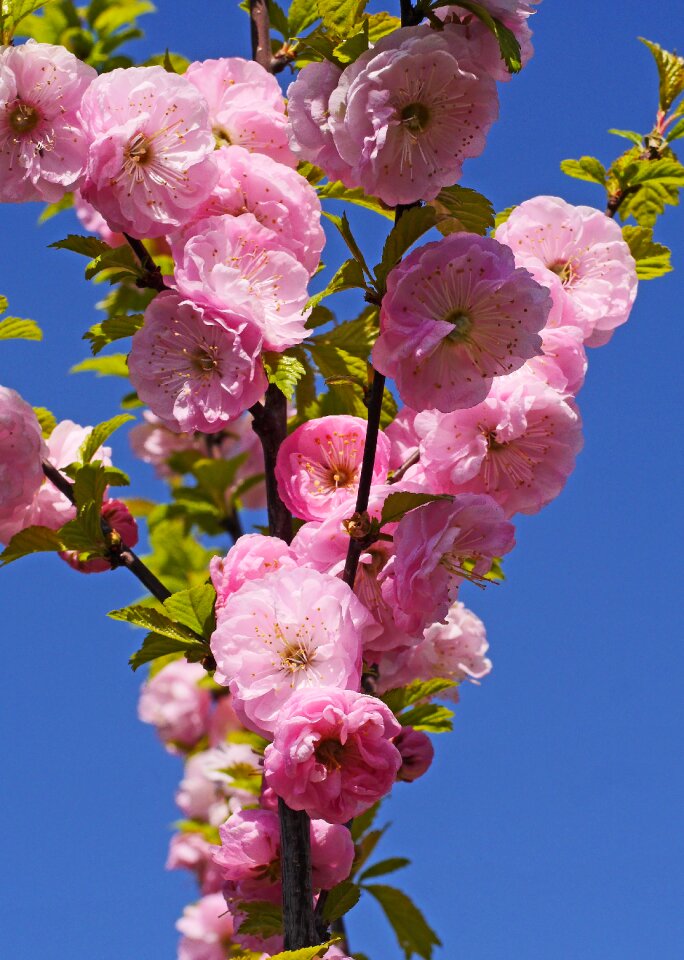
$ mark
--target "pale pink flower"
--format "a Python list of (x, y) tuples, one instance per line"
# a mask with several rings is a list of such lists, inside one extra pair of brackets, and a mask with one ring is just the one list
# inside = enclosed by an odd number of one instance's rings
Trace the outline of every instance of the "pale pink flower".
[(246, 213), (236, 217), (213, 217), (193, 225), (191, 234), (182, 243), (175, 241), (172, 248), (176, 262), (175, 277), (176, 286), (182, 295), (219, 315), (224, 314), (226, 325), (234, 326), (238, 317), (251, 322), (263, 336), (265, 349), (280, 352), (302, 341), (306, 335), (308, 270), (288, 251), (283, 249), (278, 235), (258, 222), (253, 214)]
[(494, 81), (486, 74), (474, 75), (470, 59), (462, 64), (451, 52), (447, 31), (436, 31), (425, 25), (400, 29), (386, 37), (344, 71), (329, 100), (329, 123), (338, 153), (352, 171), (346, 181), (349, 186), (362, 186), (366, 192), (378, 196), (390, 206), (434, 198), (442, 187), (451, 185), (459, 179), (464, 159), (479, 155), (484, 148), (487, 132), (498, 115), (498, 100)]
[(167, 462), (173, 454), (199, 449), (200, 443), (194, 433), (183, 433), (174, 425), (166, 423), (148, 409), (142, 413), (143, 421), (129, 429), (129, 442), (134, 455), (141, 460), (154, 466), (156, 475), (163, 478), (173, 476), (173, 471)]
[(382, 587), (385, 600), (392, 608), (396, 623), (408, 634), (417, 635), (429, 624), (443, 618), (454, 600), (460, 583), (464, 578), (477, 581), (490, 570), (492, 558), (502, 556), (514, 547), (514, 527), (505, 520), (502, 508), (490, 496), (463, 494), (450, 500), (432, 501), (408, 512), (400, 521), (394, 534), (394, 554), (382, 573)]
[(251, 324), (237, 317), (234, 327), (226, 325), (201, 307), (180, 298), (174, 291), (164, 291), (151, 302), (146, 311), (144, 326), (134, 334), (129, 360), (131, 381), (142, 401), (148, 404), (157, 416), (184, 431), (218, 432), (256, 402), (264, 393), (267, 383), (259, 355), (262, 345), (258, 330)]
[[(262, 899), (279, 902), (281, 885), (280, 848), (280, 830), (278, 814), (272, 810), (260, 810), (237, 811), (219, 829), (222, 845), (214, 854), (214, 860), (221, 870), (226, 883), (225, 892), (230, 899)], [(348, 830), (342, 827), (313, 819), (310, 826), (312, 870), (312, 881), (315, 889), (329, 889), (349, 877), (354, 856), (354, 845)]]
[(402, 763), (397, 775), (397, 780), (408, 782), (413, 782), (427, 772), (434, 757), (434, 748), (430, 739), (424, 732), (408, 727), (404, 727), (399, 735), (393, 739), (393, 743), (400, 753)]
[(446, 412), (475, 405), (485, 398), (495, 377), (511, 373), (541, 350), (540, 330), (545, 326), (550, 307), (549, 291), (535, 282), (526, 270), (516, 269), (511, 250), (496, 241), (470, 234), (457, 233), (418, 248), (389, 273), (381, 314), (381, 333), (373, 351), (373, 361), (378, 370), (395, 380), (402, 400), (416, 411), (433, 408)]
[(255, 796), (235, 783), (246, 778), (256, 778), (261, 775), (260, 760), (248, 744), (222, 743), (210, 749), (191, 755), (185, 766), (184, 776), (175, 797), (176, 802), (187, 818), (207, 822), (213, 825), (221, 824), (230, 813), (255, 802)]
[(210, 122), (215, 139), (219, 144), (238, 145), (252, 153), (265, 154), (280, 163), (294, 168), (298, 162), (289, 149), (284, 101), (277, 79), (256, 62), (235, 57), (191, 63), (184, 75), (203, 95), (209, 107)]
[(171, 838), (167, 860), (165, 866), (167, 870), (185, 869), (190, 871), (194, 874), (203, 895), (219, 892), (222, 887), (223, 881), (221, 873), (213, 861), (213, 854), (218, 848), (205, 839), (201, 833), (176, 833)]
[(335, 144), (329, 121), (329, 98), (339, 83), (342, 73), (341, 69), (328, 60), (308, 64), (299, 72), (295, 80), (288, 88), (288, 115), (290, 126), (290, 145), (293, 152), (303, 159), (323, 169), (329, 178), (350, 181), (352, 177), (351, 167), (342, 160)]
[(272, 731), (285, 702), (301, 687), (339, 686), (355, 688), (359, 685), (362, 645), (379, 630), (372, 618), (345, 583), (335, 577), (306, 568), (279, 569), (262, 580), (248, 581), (226, 600), (221, 618), (211, 639), (211, 648), (217, 663), (215, 680), (230, 687), (236, 711), (247, 727), (261, 734)]
[(62, 46), (37, 42), (31, 39), (22, 45), (0, 48), (0, 202), (23, 202), (33, 200), (57, 201), (82, 181), (88, 151), (88, 142), (78, 112), (84, 93), (97, 75), (93, 68), (83, 63)]
[[(367, 427), (366, 421), (357, 417), (339, 415), (322, 417), (303, 424), (285, 439), (279, 449), (276, 466), (276, 477), (281, 498), (295, 516), (308, 520), (324, 520), (338, 505), (354, 503), (357, 493)], [(380, 430), (373, 472), (373, 483), (380, 484), (386, 482), (389, 464), (390, 443)], [(351, 505), (348, 513), (354, 513)]]
[(85, 229), (92, 233), (96, 234), (106, 243), (113, 247), (125, 244), (126, 240), (122, 233), (114, 233), (107, 224), (104, 218), (89, 202), (84, 199), (79, 190), (76, 190), (73, 195), (73, 201), (74, 211), (78, 219)]
[[(290, 252), (306, 269), (310, 276), (316, 272), (325, 240), (325, 235), (320, 223), (321, 205), (316, 191), (302, 175), (263, 154), (250, 154), (240, 146), (220, 148), (214, 156), (219, 174), (218, 182), (209, 198), (195, 213), (194, 218), (200, 220), (216, 216), (253, 214), (257, 221), (277, 235), (282, 248)], [(186, 229), (186, 235), (193, 229)]]
[(390, 441), (390, 467), (392, 471), (398, 470), (412, 455), (418, 451), (419, 439), (415, 432), (413, 424), (417, 412), (408, 407), (402, 407), (395, 418), (385, 429), (385, 433)]
[(390, 791), (401, 763), (401, 756), (391, 740), (401, 732), (401, 727), (387, 706), (379, 700), (350, 690), (325, 687), (314, 690), (299, 690), (291, 697), (279, 715), (273, 743), (266, 748), (264, 767), (267, 782), (291, 809), (304, 810), (311, 816), (342, 825), (367, 809)]
[(210, 717), (208, 733), (209, 745), (213, 747), (225, 742), (229, 734), (243, 728), (233, 708), (230, 696), (224, 691), (222, 696), (220, 696)]
[(173, 750), (192, 747), (207, 733), (211, 703), (211, 695), (209, 691), (198, 686), (199, 681), (206, 675), (201, 663), (190, 663), (182, 658), (166, 665), (143, 685), (138, 704), (138, 716), (141, 721), (154, 725), (161, 740)]
[[(127, 506), (121, 501), (114, 499), (108, 499), (103, 502), (101, 510), (101, 516), (115, 532), (119, 534), (124, 544), (128, 547), (135, 547), (138, 541), (139, 535), (137, 523)], [(74, 569), (85, 574), (105, 572), (112, 568), (111, 563), (103, 557), (95, 557), (85, 560), (80, 560), (78, 551), (69, 550), (58, 553), (60, 557)]]
[[(454, 6), (437, 8), (434, 13), (444, 22), (452, 33), (451, 46), (456, 56), (468, 57), (476, 67), (475, 72), (485, 72), (501, 83), (511, 79), (511, 75), (502, 57), (498, 40), (486, 24), (465, 8)], [(504, 0), (500, 3), (490, 2), (481, 4), (494, 16), (500, 20), (514, 35), (520, 45), (522, 67), (528, 63), (534, 52), (531, 41), (532, 33), (527, 21), (532, 11), (530, 4)], [(454, 42), (454, 35), (460, 39), (460, 44)]]
[(27, 520), (27, 515), (44, 479), (41, 462), (47, 458), (48, 452), (37, 417), (30, 405), (25, 402), (17, 392), (0, 385), (0, 542), (7, 543), (17, 531), (35, 521)]
[(600, 211), (586, 206), (573, 206), (558, 197), (540, 196), (524, 202), (514, 210), (508, 220), (497, 229), (496, 238), (512, 248), (518, 265), (534, 271), (536, 279), (561, 295), (569, 304), (571, 318), (563, 321), (574, 323), (582, 332), (587, 346), (598, 346), (608, 342), (615, 327), (627, 321), (636, 295), (637, 281), (635, 262), (624, 239), (619, 225)]
[(113, 232), (125, 232), (137, 237), (158, 237), (184, 225), (196, 207), (208, 197), (217, 179), (213, 158), (214, 142), (210, 127), (207, 104), (194, 86), (184, 77), (166, 71), (160, 66), (117, 69), (96, 78), (83, 98), (82, 113), (90, 142), (86, 179), (81, 188), (82, 196), (99, 211)]
[(587, 368), (587, 358), (581, 331), (576, 326), (548, 326), (541, 331), (542, 345), (542, 354), (527, 361), (521, 370), (531, 372), (548, 385), (566, 397), (575, 397), (583, 385)]
[(416, 417), (415, 426), (421, 438), (421, 462), (434, 492), (451, 494), (464, 492), (488, 494), (501, 505), (507, 518), (518, 512), (535, 514), (559, 494), (572, 470), (583, 443), (581, 419), (576, 409), (565, 401), (559, 393), (523, 370), (509, 377), (497, 379), (487, 399), (477, 406), (445, 415), (427, 410)]
[(195, 904), (186, 907), (182, 917), (176, 922), (176, 927), (183, 936), (179, 944), (178, 960), (225, 960), (234, 931), (235, 924), (233, 916), (227, 907), (222, 893), (212, 893), (205, 896)]
[(298, 566), (297, 560), (287, 544), (279, 538), (257, 534), (247, 534), (240, 537), (224, 557), (214, 556), (210, 562), (210, 576), (217, 594), (215, 609), (217, 618), (221, 620), (227, 599), (247, 581), (260, 580), (279, 569), (290, 569)]

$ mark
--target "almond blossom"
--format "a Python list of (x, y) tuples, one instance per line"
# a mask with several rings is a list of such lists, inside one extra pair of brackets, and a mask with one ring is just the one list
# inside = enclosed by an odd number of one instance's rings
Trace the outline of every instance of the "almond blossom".
[(182, 917), (176, 922), (176, 927), (183, 936), (179, 944), (178, 960), (224, 960), (234, 932), (235, 924), (233, 916), (227, 908), (222, 893), (213, 893), (205, 896), (195, 904), (186, 907)]
[(0, 202), (23, 202), (33, 200), (57, 201), (82, 181), (88, 152), (88, 140), (79, 115), (79, 108), (84, 94), (97, 75), (93, 68), (83, 63), (63, 46), (37, 42), (30, 38), (24, 45), (0, 47)]
[(207, 104), (196, 88), (186, 78), (169, 72), (158, 66), (116, 69), (95, 79), (83, 99), (81, 110), (90, 144), (86, 177), (81, 189), (82, 195), (104, 218), (111, 230), (139, 237), (159, 237), (185, 224), (194, 209), (208, 197), (218, 176), (213, 161), (214, 141), (211, 131)]
[(176, 751), (178, 746), (188, 748), (193, 746), (206, 734), (211, 706), (211, 695), (208, 690), (199, 687), (198, 683), (206, 673), (200, 663), (188, 663), (184, 658), (169, 663), (147, 681), (142, 688), (138, 704), (138, 716), (141, 721), (155, 726), (159, 737), (172, 751)]
[[(138, 525), (127, 506), (122, 501), (111, 498), (104, 500), (101, 509), (101, 518), (114, 532), (118, 534), (125, 545), (131, 548), (137, 545), (139, 537)], [(96, 556), (85, 559), (80, 558), (77, 550), (61, 551), (58, 556), (79, 572), (86, 574), (105, 572), (112, 569), (112, 564), (106, 557)]]
[(430, 739), (424, 732), (408, 727), (404, 727), (399, 735), (395, 737), (393, 743), (400, 753), (402, 762), (397, 775), (397, 780), (405, 782), (413, 782), (427, 772), (432, 763), (434, 756), (434, 748)]
[(0, 542), (7, 543), (18, 530), (30, 524), (25, 521), (26, 515), (44, 479), (42, 464), (48, 452), (36, 414), (17, 392), (0, 385)]
[(217, 619), (222, 619), (227, 599), (233, 594), (247, 581), (258, 580), (280, 569), (290, 569), (297, 566), (298, 562), (292, 550), (284, 541), (276, 537), (264, 536), (260, 534), (247, 534), (240, 537), (224, 557), (214, 556), (210, 562), (210, 576), (217, 594), (215, 608)]
[(549, 293), (524, 270), (516, 268), (511, 250), (496, 241), (466, 233), (457, 233), (418, 248), (389, 273), (380, 316), (381, 332), (373, 350), (373, 363), (379, 371), (395, 379), (401, 399), (415, 410), (434, 408), (444, 412), (475, 405), (485, 399), (494, 378), (515, 371), (529, 358), (541, 352), (540, 330), (544, 327), (551, 305)]
[(169, 850), (165, 866), (167, 870), (185, 869), (193, 873), (203, 894), (217, 893), (221, 890), (223, 881), (219, 870), (213, 861), (213, 854), (216, 850), (216, 846), (212, 844), (200, 833), (177, 833), (172, 836), (169, 846)]

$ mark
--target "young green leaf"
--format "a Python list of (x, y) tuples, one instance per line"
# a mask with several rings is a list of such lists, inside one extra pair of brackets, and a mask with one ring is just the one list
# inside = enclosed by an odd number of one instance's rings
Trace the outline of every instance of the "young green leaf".
[(438, 195), (430, 204), (445, 220), (437, 223), (438, 230), (444, 234), (460, 231), (475, 233), (483, 237), (488, 230), (494, 227), (494, 211), (491, 202), (483, 195), (472, 189), (456, 185), (442, 189)]
[(355, 25), (360, 22), (367, 0), (317, 0), (318, 11), (329, 34), (342, 40), (346, 39), (352, 32)]
[(395, 933), (399, 944), (408, 960), (415, 955), (431, 960), (434, 947), (441, 946), (441, 941), (427, 923), (422, 913), (405, 893), (393, 887), (382, 885), (368, 885), (363, 887), (378, 901)]
[(636, 262), (636, 270), (638, 278), (644, 280), (656, 278), (669, 272), (673, 269), (670, 260), (671, 252), (669, 248), (653, 241), (653, 230), (650, 228), (626, 225), (622, 229), (624, 237)]
[(296, 37), (315, 22), (320, 16), (316, 0), (292, 0), (288, 13), (288, 31), (290, 39)]
[(639, 147), (642, 145), (643, 141), (642, 135), (635, 131), (626, 130), (611, 128), (606, 132), (628, 140)]
[(657, 44), (640, 36), (639, 40), (650, 50), (654, 58), (659, 76), (659, 106), (664, 112), (668, 111), (674, 101), (684, 89), (684, 58), (665, 50)]
[(75, 365), (70, 368), (70, 373), (83, 372), (94, 372), (97, 377), (114, 376), (128, 378), (128, 374), (127, 355), (123, 353), (116, 353), (108, 355), (88, 358)]
[(501, 225), (507, 221), (512, 213), (516, 208), (517, 205), (512, 205), (508, 207), (495, 214), (494, 221), (494, 228), (495, 230)]
[(283, 925), (282, 912), (280, 906), (267, 901), (255, 900), (240, 902), (239, 906), (240, 912), (246, 914), (245, 919), (241, 922), (240, 929), (244, 935), (255, 935), (265, 939), (282, 933)]
[(135, 419), (131, 414), (119, 414), (110, 419), (99, 424), (93, 428), (81, 445), (79, 452), (80, 459), (82, 463), (87, 464), (90, 462), (97, 451), (113, 433), (117, 430), (125, 423)]
[(427, 232), (437, 224), (439, 216), (433, 206), (428, 205), (420, 207), (415, 207), (406, 211), (391, 230), (384, 244), (381, 262), (375, 268), (378, 279), (384, 282), (389, 272), (401, 259), (411, 246)]
[(73, 194), (67, 193), (58, 201), (46, 204), (38, 219), (38, 223), (42, 224), (55, 216), (59, 213), (73, 207)]
[[(130, 623), (153, 631), (161, 636), (181, 642), (196, 642), (200, 639), (194, 631), (180, 623), (175, 622), (153, 607), (136, 604), (114, 610), (107, 613), (110, 618)], [(165, 652), (173, 652), (169, 650)]]
[(442, 678), (434, 678), (426, 681), (417, 680), (406, 686), (390, 690), (383, 694), (381, 698), (392, 711), (397, 714), (406, 707), (432, 697), (457, 686), (453, 680)]
[(123, 279), (134, 279), (142, 276), (143, 271), (131, 248), (127, 245), (123, 245), (105, 251), (92, 259), (85, 269), (85, 278), (88, 280), (92, 279), (105, 271), (113, 270), (117, 272), (108, 276), (109, 283), (116, 283)]
[(214, 604), (216, 597), (216, 592), (212, 584), (202, 584), (187, 590), (176, 592), (164, 601), (164, 606), (174, 621), (187, 627), (192, 631), (208, 640), (215, 626), (214, 613)]
[(333, 181), (318, 187), (319, 199), (330, 199), (343, 200), (374, 211), (391, 220), (394, 220), (394, 210), (384, 205), (377, 197), (367, 195), (361, 187), (351, 188), (347, 187), (339, 181)]
[(285, 951), (271, 956), (270, 960), (315, 960), (320, 957), (332, 946), (335, 941), (331, 940), (314, 947), (307, 947), (297, 950), (289, 951)]
[(24, 556), (38, 552), (58, 552), (64, 548), (58, 532), (46, 527), (35, 525), (24, 528), (13, 536), (0, 555), (0, 565), (4, 566)]
[(399, 715), (397, 719), (404, 726), (433, 733), (451, 732), (453, 728), (452, 720), (455, 712), (442, 705), (428, 703), (419, 705), (408, 711)]
[(372, 280), (372, 275), (368, 267), (362, 251), (353, 234), (346, 213), (343, 213), (341, 217), (324, 211), (324, 216), (335, 225), (355, 260), (359, 263), (359, 264), (368, 278)]
[(57, 421), (53, 413), (46, 408), (42, 407), (32, 407), (41, 427), (41, 430), (44, 438), (47, 439), (52, 433), (57, 424)]
[(381, 527), (391, 523), (397, 522), (408, 512), (422, 505), (436, 500), (451, 499), (451, 497), (443, 495), (425, 494), (402, 491), (389, 495), (384, 502), (380, 522)]
[(340, 918), (352, 909), (359, 901), (361, 894), (361, 890), (359, 886), (350, 880), (345, 880), (331, 889), (328, 893), (323, 912), (323, 916), (327, 921), (332, 922)]
[[(495, 36), (499, 44), (501, 56), (510, 72), (515, 73), (520, 71), (522, 67), (520, 44), (511, 30), (500, 20), (492, 16), (485, 6), (472, 0), (466, 0), (458, 5), (468, 10), (481, 20)], [(433, 8), (450, 5), (452, 0), (440, 0), (432, 5)]]
[(43, 338), (42, 330), (36, 322), (32, 320), (8, 316), (0, 321), (0, 340), (20, 339), (34, 341), (41, 341)]
[(196, 641), (174, 639), (170, 637), (153, 632), (146, 636), (140, 649), (130, 657), (129, 663), (134, 671), (144, 664), (173, 653), (183, 653), (190, 662), (199, 662), (211, 653), (208, 644)]
[(380, 808), (380, 802), (378, 802), (353, 819), (350, 829), (352, 838), (356, 843), (366, 831), (370, 829)]
[(110, 317), (92, 327), (83, 335), (83, 339), (88, 340), (93, 355), (97, 355), (108, 344), (133, 335), (143, 326), (144, 316), (140, 313)]
[(406, 867), (412, 862), (408, 859), (403, 857), (393, 857), (377, 862), (363, 872), (359, 878), (360, 882), (397, 871)]
[(274, 353), (268, 352), (261, 355), (269, 382), (275, 384), (290, 401), (294, 395), (298, 381), (305, 377), (307, 372), (305, 367), (297, 356), (286, 353)]
[(113, 249), (101, 239), (91, 236), (86, 236), (70, 234), (62, 240), (56, 241), (49, 245), (50, 248), (63, 249), (83, 255), (87, 256), (91, 260), (100, 256)]
[(361, 265), (356, 259), (349, 259), (340, 266), (324, 290), (314, 295), (309, 301), (308, 306), (315, 308), (324, 298), (341, 291), (355, 288), (366, 289), (367, 285)]
[(588, 156), (584, 156), (577, 160), (570, 159), (561, 161), (560, 168), (565, 174), (573, 178), (597, 183), (605, 187), (607, 177), (606, 170), (597, 158)]

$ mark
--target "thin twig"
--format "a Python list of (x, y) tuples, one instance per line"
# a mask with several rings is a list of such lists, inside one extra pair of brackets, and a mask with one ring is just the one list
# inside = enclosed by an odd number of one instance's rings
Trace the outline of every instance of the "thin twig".
[(124, 233), (124, 237), (132, 249), (139, 261), (143, 269), (144, 273), (143, 277), (137, 280), (137, 285), (141, 287), (146, 287), (160, 291), (169, 289), (164, 282), (160, 269), (141, 240)]
[(420, 452), (417, 448), (398, 469), (393, 473), (392, 477), (388, 480), (388, 484), (393, 484), (398, 482), (403, 478), (410, 468), (418, 463), (420, 458)]

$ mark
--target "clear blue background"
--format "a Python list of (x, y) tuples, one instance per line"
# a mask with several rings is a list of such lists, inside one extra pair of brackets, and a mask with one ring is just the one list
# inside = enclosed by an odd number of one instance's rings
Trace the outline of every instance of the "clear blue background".
[[(415, 865), (396, 877), (420, 903), (445, 943), (439, 960), (677, 960), (684, 956), (681, 568), (681, 386), (684, 255), (681, 211), (670, 209), (658, 229), (658, 238), (676, 248), (677, 273), (643, 285), (632, 318), (607, 347), (594, 352), (580, 404), (586, 420), (586, 447), (562, 497), (539, 516), (521, 519), (505, 585), (465, 597), (487, 622), (495, 670), (480, 688), (465, 689), (453, 734), (439, 739), (431, 773), (413, 786), (400, 786), (385, 807), (394, 824), (380, 852), (412, 856)], [(135, 598), (138, 586), (125, 572), (82, 579), (53, 558), (31, 558), (0, 572), (3, 624), (0, 957), (16, 960), (158, 960), (175, 956), (174, 921), (194, 893), (187, 877), (163, 870), (180, 764), (160, 749), (152, 730), (135, 720), (139, 679), (126, 665), (138, 637), (103, 614)], [(534, 20), (536, 55), (525, 72), (501, 90), (502, 115), (483, 158), (468, 163), (463, 183), (486, 191), (498, 209), (538, 193), (560, 194), (574, 203), (600, 203), (600, 189), (561, 176), (558, 161), (590, 152), (608, 162), (622, 147), (606, 128), (649, 129), (655, 109), (657, 79), (648, 52), (635, 41), (640, 33), (669, 47), (684, 46), (680, 2), (546, 2)], [(81, 281), (82, 260), (45, 247), (73, 228), (67, 216), (36, 230), (38, 207), (30, 205), (0, 211), (0, 291), (9, 295), (11, 313), (38, 318), (47, 333), (43, 344), (3, 343), (0, 354), (0, 381), (61, 416), (92, 424), (111, 415), (122, 392), (120, 384), (64, 372), (87, 352), (79, 336), (95, 320), (93, 292)], [(149, 38), (136, 46), (141, 57), (169, 46), (197, 59), (247, 53), (247, 20), (228, 0), (159, 0), (159, 15), (144, 19)], [(353, 948), (365, 950), (373, 960), (398, 960), (400, 955), (374, 903), (360, 905), (351, 924)], [(116, 462), (133, 473), (136, 494), (161, 493), (146, 466), (131, 462), (123, 435), (114, 440)], [(363, 220), (366, 249), (378, 249), (381, 223)]]

